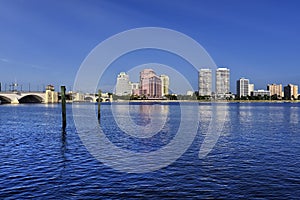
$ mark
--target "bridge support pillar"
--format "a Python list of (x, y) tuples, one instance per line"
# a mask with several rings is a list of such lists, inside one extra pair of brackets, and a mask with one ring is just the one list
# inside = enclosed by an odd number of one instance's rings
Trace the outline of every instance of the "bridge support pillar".
[(11, 102), (11, 104), (19, 104), (19, 100), (15, 97)]

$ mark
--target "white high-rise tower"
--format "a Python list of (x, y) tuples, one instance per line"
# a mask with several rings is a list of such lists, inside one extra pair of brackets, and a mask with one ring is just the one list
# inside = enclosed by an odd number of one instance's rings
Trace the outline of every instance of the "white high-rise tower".
[(120, 96), (131, 95), (132, 93), (132, 88), (129, 78), (129, 74), (128, 76), (125, 72), (121, 72), (118, 76), (117, 78), (116, 91), (116, 95)]
[(216, 92), (217, 98), (223, 98), (227, 95), (226, 94), (230, 93), (230, 70), (227, 68), (218, 68), (216, 72)]
[(200, 69), (199, 73), (198, 82), (199, 96), (211, 96), (212, 92), (212, 70), (210, 69)]
[(250, 95), (249, 92), (249, 79), (241, 78), (237, 81), (237, 96), (241, 98), (242, 97), (244, 96), (245, 97), (249, 95)]

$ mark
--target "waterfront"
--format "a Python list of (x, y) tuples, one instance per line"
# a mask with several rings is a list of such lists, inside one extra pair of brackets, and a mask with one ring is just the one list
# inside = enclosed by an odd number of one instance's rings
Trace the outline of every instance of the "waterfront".
[[(72, 116), (71, 104), (67, 108), (67, 125), (66, 134), (61, 133), (61, 113), (59, 104), (36, 104), (0, 105), (0, 199), (22, 199), (26, 198), (45, 199), (71, 199), (128, 198), (132, 197), (141, 198), (190, 198), (188, 197), (226, 199), (265, 198), (296, 199), (300, 198), (300, 139), (299, 128), (300, 104), (288, 103), (228, 103), (228, 110), (224, 128), (217, 144), (208, 156), (203, 159), (198, 158), (199, 149), (210, 121), (211, 107), (210, 103), (199, 103), (200, 123), (197, 135), (190, 148), (176, 161), (170, 165), (157, 171), (138, 174), (130, 174), (117, 171), (103, 164), (90, 155), (81, 141), (76, 131)], [(134, 102), (130, 114), (137, 124), (145, 125), (149, 123), (149, 112), (152, 106), (156, 106), (155, 112), (164, 118), (168, 119), (161, 132), (147, 140), (140, 140), (128, 137), (118, 129), (112, 115), (111, 104), (105, 102), (101, 107), (101, 125), (106, 132), (108, 138), (121, 147), (143, 152), (152, 151), (166, 145), (174, 136), (178, 127), (180, 116), (179, 103), (145, 103)], [(83, 109), (92, 104), (76, 104)], [(117, 103), (112, 105), (122, 108), (122, 104)], [(187, 106), (198, 103), (183, 103)]]

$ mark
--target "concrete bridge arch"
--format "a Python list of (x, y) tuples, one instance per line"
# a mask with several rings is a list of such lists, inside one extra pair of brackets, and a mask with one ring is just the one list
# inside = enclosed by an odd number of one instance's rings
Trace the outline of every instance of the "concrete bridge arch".
[[(84, 100), (87, 101), (94, 102), (98, 102), (98, 99), (100, 99), (96, 96), (89, 95), (85, 95)], [(110, 102), (113, 100), (109, 97), (100, 97), (102, 103), (103, 102)]]
[(21, 103), (41, 103), (45, 102), (45, 94), (43, 93), (0, 93), (0, 96), (1, 104), (6, 103), (16, 104)]
[(12, 99), (6, 96), (0, 95), (0, 100), (1, 104), (11, 103), (12, 101)]
[(27, 94), (29, 95), (25, 95), (18, 99), (19, 103), (42, 103), (46, 100), (44, 98), (39, 95), (33, 94)]

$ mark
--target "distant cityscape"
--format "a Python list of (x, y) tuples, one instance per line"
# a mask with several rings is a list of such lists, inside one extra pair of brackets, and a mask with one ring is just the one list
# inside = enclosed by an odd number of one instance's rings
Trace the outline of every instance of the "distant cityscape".
[[(230, 69), (226, 68), (217, 68), (215, 74), (215, 91), (213, 91), (213, 73), (212, 69), (200, 69), (198, 76), (198, 91), (187, 91), (186, 96), (195, 96), (199, 100), (299, 100), (298, 89), (298, 85), (290, 84), (283, 87), (282, 84), (277, 84), (273, 83), (266, 86), (266, 90), (262, 89), (255, 90), (255, 85), (245, 78), (240, 78), (236, 83), (236, 94), (232, 94), (230, 90)], [(130, 96), (134, 99), (146, 99), (173, 98), (177, 96), (177, 94), (170, 94), (169, 92), (170, 78), (166, 75), (157, 76), (153, 69), (145, 69), (140, 72), (140, 82), (136, 83), (130, 81), (129, 75), (122, 71), (118, 76), (117, 79), (115, 95), (120, 96)]]
[(132, 82), (130, 81), (129, 76), (129, 75), (124, 72), (122, 72), (118, 75), (117, 80), (115, 94), (118, 96), (130, 96), (135, 99), (160, 99), (169, 95), (169, 77), (166, 75), (162, 75), (158, 76), (153, 69), (145, 69), (140, 72), (140, 80), (138, 83)]
[(199, 72), (199, 90), (198, 92), (199, 98), (205, 99), (209, 99), (214, 98), (212, 99), (241, 100), (283, 100), (281, 99), (288, 100), (299, 100), (298, 89), (298, 85), (289, 84), (283, 87), (282, 84), (277, 84), (273, 83), (266, 86), (266, 90), (264, 89), (255, 90), (255, 85), (252, 83), (250, 83), (250, 80), (245, 78), (240, 78), (236, 83), (236, 93), (234, 96), (230, 91), (230, 70), (227, 68), (218, 68), (216, 71), (216, 81), (215, 88), (216, 86), (215, 92), (212, 92), (212, 69), (201, 69)]
[[(131, 82), (129, 76), (126, 72), (120, 72), (116, 78), (116, 84), (115, 91), (111, 93), (102, 93), (101, 101), (126, 100), (159, 100), (157, 99), (166, 100), (240, 100), (300, 100), (300, 96), (298, 94), (298, 85), (291, 84), (285, 85), (272, 83), (266, 85), (266, 89), (255, 89), (255, 85), (248, 79), (243, 77), (236, 81), (236, 92), (234, 95), (230, 90), (230, 69), (226, 68), (217, 68), (215, 71), (215, 77), (213, 77), (213, 69), (200, 69), (198, 73), (198, 91), (187, 91), (185, 95), (171, 93), (170, 88), (170, 78), (167, 74), (157, 75), (154, 70), (149, 68), (150, 69), (143, 69), (140, 73), (139, 82)], [(54, 86), (48, 84), (43, 91), (35, 92), (28, 91), (18, 90), (18, 84), (14, 83), (10, 85), (10, 90), (2, 91), (1, 82), (0, 85), (0, 103), (34, 103), (38, 102), (43, 103), (57, 103), (60, 99), (59, 92), (55, 92)], [(67, 94), (67, 99), (71, 102), (95, 102), (99, 100), (98, 95), (88, 93), (84, 94), (76, 91), (69, 91)], [(215, 80), (215, 90), (213, 90), (213, 80)]]

